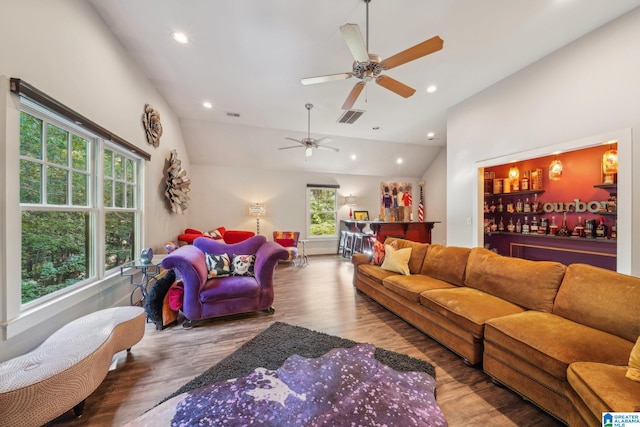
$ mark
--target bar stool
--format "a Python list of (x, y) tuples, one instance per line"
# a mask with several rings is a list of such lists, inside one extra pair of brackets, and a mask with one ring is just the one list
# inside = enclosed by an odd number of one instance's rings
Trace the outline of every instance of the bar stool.
[(342, 254), (343, 257), (347, 257), (353, 255), (354, 251), (355, 240), (356, 240), (354, 232), (347, 231), (346, 233)]
[(345, 245), (347, 235), (347, 231), (343, 230), (340, 232), (340, 236), (338, 245), (337, 254), (339, 254), (343, 253)]

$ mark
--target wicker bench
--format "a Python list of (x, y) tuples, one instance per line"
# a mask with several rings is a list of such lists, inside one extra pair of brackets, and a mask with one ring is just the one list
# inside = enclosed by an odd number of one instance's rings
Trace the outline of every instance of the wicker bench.
[(50, 421), (73, 408), (77, 417), (81, 415), (85, 399), (99, 386), (106, 376), (114, 355), (118, 352), (130, 348), (142, 339), (145, 329), (145, 313), (141, 307), (116, 307), (95, 312), (70, 322), (52, 335), (33, 351), (0, 364), (0, 425), (5, 426), (38, 426)]

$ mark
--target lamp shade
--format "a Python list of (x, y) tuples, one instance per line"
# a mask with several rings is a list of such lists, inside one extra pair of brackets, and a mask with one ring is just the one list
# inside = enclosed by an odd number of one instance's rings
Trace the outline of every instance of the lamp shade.
[(261, 216), (265, 216), (266, 214), (266, 209), (263, 203), (252, 203), (249, 208), (249, 212), (250, 216), (258, 217)]
[(356, 197), (352, 195), (350, 195), (345, 197), (345, 204), (350, 205), (356, 205)]

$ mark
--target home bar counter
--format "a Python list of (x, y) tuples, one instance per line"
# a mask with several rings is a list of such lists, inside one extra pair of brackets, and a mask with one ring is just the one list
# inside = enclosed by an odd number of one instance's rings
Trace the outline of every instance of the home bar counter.
[[(387, 237), (396, 237), (423, 243), (431, 243), (431, 231), (435, 225), (441, 221), (417, 222), (394, 222), (372, 221), (340, 220), (340, 237), (338, 247), (338, 253), (342, 247), (344, 235), (348, 232), (354, 233), (375, 235), (378, 241), (383, 243)], [(368, 226), (371, 232), (367, 233), (363, 231)]]

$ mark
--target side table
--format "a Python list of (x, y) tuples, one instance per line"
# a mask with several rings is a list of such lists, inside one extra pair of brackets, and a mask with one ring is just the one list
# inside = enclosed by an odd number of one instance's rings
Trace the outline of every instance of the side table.
[[(161, 262), (148, 262), (146, 263), (139, 259), (127, 262), (121, 266), (121, 276), (126, 277), (126, 276), (130, 277), (130, 284), (134, 286), (134, 287), (130, 295), (130, 304), (132, 305), (144, 307), (144, 303), (148, 293), (148, 287), (149, 283), (160, 271)], [(140, 279), (136, 282), (135, 277), (139, 274), (141, 275)]]

